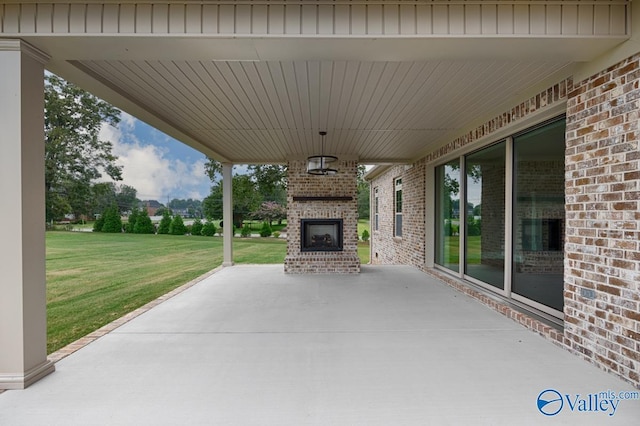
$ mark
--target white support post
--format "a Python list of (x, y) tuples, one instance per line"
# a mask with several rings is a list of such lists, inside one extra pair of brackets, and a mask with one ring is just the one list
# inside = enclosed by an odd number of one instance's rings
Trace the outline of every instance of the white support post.
[(233, 164), (229, 163), (223, 163), (223, 246), (223, 266), (233, 266), (233, 200), (232, 193), (232, 170)]
[(55, 367), (47, 358), (45, 243), (44, 139), (44, 64), (48, 58), (20, 40), (0, 40), (0, 140), (0, 196), (3, 201), (3, 207), (0, 211), (0, 223), (5, 224), (0, 242), (0, 389), (23, 389), (53, 371)]

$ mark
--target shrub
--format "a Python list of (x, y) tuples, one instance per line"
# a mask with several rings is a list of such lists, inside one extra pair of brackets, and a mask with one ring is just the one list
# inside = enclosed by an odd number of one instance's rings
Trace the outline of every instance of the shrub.
[(160, 221), (157, 233), (160, 234), (168, 234), (170, 229), (170, 227), (172, 220), (170, 214), (168, 210), (164, 210), (162, 219)]
[(191, 235), (202, 235), (202, 231), (203, 225), (200, 219), (195, 219), (191, 227)]
[(113, 206), (103, 212), (104, 222), (101, 231), (107, 233), (118, 233), (122, 232), (122, 221), (117, 207)]
[(206, 221), (203, 225), (202, 227), (201, 234), (205, 236), (214, 236), (216, 232), (216, 227), (214, 223), (209, 221)]
[(477, 236), (481, 235), (481, 222), (480, 220), (476, 220), (471, 217), (469, 217), (467, 221), (467, 235), (472, 236)]
[(102, 214), (94, 223), (93, 227), (93, 231), (96, 232), (102, 232), (102, 230), (104, 223), (104, 214)]
[(187, 231), (186, 227), (182, 218), (180, 215), (176, 215), (171, 222), (169, 228), (169, 234), (174, 235), (185, 235)]
[(125, 226), (125, 232), (130, 233), (134, 233), (135, 225), (138, 218), (140, 214), (140, 212), (138, 209), (134, 208), (128, 218), (127, 224)]
[(362, 233), (362, 239), (365, 243), (366, 242), (369, 240), (370, 235), (368, 231), (368, 230), (364, 229)]
[(272, 229), (269, 223), (264, 221), (261, 229), (259, 232), (259, 233), (261, 237), (268, 237), (272, 235)]
[(155, 234), (155, 228), (145, 208), (139, 214), (134, 227), (133, 232), (137, 234)]
[(244, 237), (250, 237), (251, 235), (251, 229), (249, 225), (247, 224), (246, 224), (242, 227), (241, 232), (241, 236)]
[(274, 231), (273, 234), (274, 238), (279, 238), (280, 234), (280, 232), (276, 231)]
[(453, 235), (452, 226), (451, 222), (448, 219), (446, 222), (445, 220), (444, 231), (444, 235), (447, 236), (451, 236)]

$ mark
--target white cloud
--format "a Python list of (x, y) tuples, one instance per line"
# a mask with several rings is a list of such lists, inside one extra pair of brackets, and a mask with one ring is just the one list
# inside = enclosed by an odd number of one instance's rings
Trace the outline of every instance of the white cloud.
[(192, 162), (187, 162), (170, 156), (168, 149), (138, 139), (133, 132), (138, 121), (128, 114), (122, 113), (122, 119), (117, 129), (104, 123), (99, 136), (102, 140), (110, 141), (113, 145), (113, 153), (118, 157), (117, 164), (123, 167), (123, 180), (117, 183), (129, 185), (135, 188), (140, 199), (155, 199), (163, 203), (174, 198), (190, 198), (201, 199), (208, 195), (208, 178), (204, 172), (204, 159), (199, 159)]

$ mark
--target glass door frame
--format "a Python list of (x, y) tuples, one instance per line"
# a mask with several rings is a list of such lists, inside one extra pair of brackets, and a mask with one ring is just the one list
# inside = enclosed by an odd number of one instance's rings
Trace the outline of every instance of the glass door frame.
[[(498, 138), (475, 149), (463, 151), (456, 155), (446, 158), (434, 166), (434, 173), (437, 168), (453, 161), (458, 157), (460, 174), (460, 206), (459, 251), (459, 262), (458, 271), (454, 271), (434, 262), (434, 269), (442, 271), (478, 286), (502, 297), (524, 309), (535, 309), (537, 314), (555, 322), (564, 318), (563, 312), (557, 310), (528, 298), (512, 292), (514, 236), (514, 220), (515, 210), (514, 193), (515, 171), (514, 138), (557, 121), (565, 119), (565, 114), (556, 115), (529, 126), (519, 131), (513, 132), (508, 137)], [(504, 232), (504, 282), (503, 289), (499, 288), (468, 275), (465, 273), (467, 234), (467, 185), (466, 156), (505, 141), (505, 199)], [(436, 204), (434, 201), (434, 217), (437, 217)], [(438, 184), (437, 179), (433, 181)]]
[[(509, 166), (511, 157), (513, 142), (512, 137), (507, 137), (482, 146), (472, 151), (467, 152), (460, 156), (461, 168), (462, 183), (461, 200), (464, 196), (464, 210), (463, 221), (461, 218), (461, 229), (460, 234), (464, 236), (464, 243), (460, 242), (460, 265), (461, 277), (465, 280), (473, 283), (492, 292), (508, 298), (511, 296), (511, 274), (509, 265), (512, 259), (512, 255), (508, 249), (511, 249), (511, 231), (507, 228), (511, 223), (509, 211), (512, 205), (508, 202), (513, 198), (507, 194), (512, 193), (512, 183), (510, 182), (512, 167)], [(467, 180), (466, 157), (473, 154), (501, 143), (505, 141), (505, 221), (504, 238), (505, 250), (503, 288), (501, 289), (474, 277), (466, 274), (466, 257), (467, 213)]]

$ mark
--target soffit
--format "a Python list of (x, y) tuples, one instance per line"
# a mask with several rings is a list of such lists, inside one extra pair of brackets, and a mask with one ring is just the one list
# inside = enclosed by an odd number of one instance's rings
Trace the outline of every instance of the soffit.
[(550, 2), (411, 2), (357, 1), (318, 2), (316, 7), (304, 1), (261, 2), (255, 1), (88, 3), (25, 4), (0, 8), (3, 35), (20, 38), (51, 57), (47, 68), (189, 145), (217, 159), (238, 163), (284, 162), (320, 152), (319, 130), (328, 131), (325, 151), (371, 164), (409, 162), (466, 131), (470, 125), (485, 120), (569, 75), (575, 63), (590, 61), (628, 39), (625, 17), (628, 2)]
[(471, 123), (500, 113), (505, 104), (529, 95), (532, 87), (545, 90), (544, 84), (569, 76), (572, 64), (586, 59), (620, 41), (608, 39), (590, 41), (546, 39), (434, 40), (335, 40), (220, 39), (95, 37), (33, 38), (27, 40), (53, 57), (48, 68), (187, 144), (219, 160), (237, 163), (281, 163), (319, 153), (321, 149), (319, 130), (328, 131), (325, 152), (371, 164), (409, 162), (452, 137), (464, 133)]
[(407, 61), (330, 61), (326, 60), (268, 61), (85, 60), (74, 63), (83, 70), (95, 76), (140, 106), (204, 145), (223, 158), (233, 162), (281, 162), (318, 153), (321, 149), (318, 131), (328, 131), (325, 152), (370, 163), (408, 161), (430, 144), (440, 141), (446, 135), (464, 128), (471, 120), (503, 102), (505, 98), (537, 82), (567, 66), (566, 62), (473, 61), (455, 60)]

